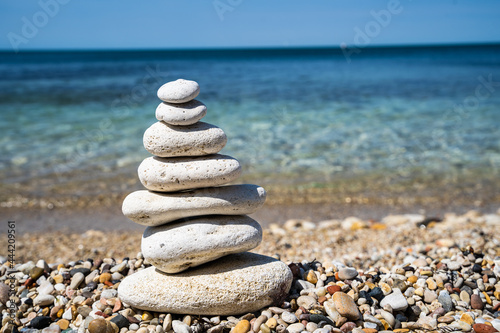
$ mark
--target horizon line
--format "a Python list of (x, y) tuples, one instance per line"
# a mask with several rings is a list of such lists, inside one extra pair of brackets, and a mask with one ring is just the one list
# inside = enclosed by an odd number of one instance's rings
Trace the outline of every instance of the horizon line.
[(395, 44), (355, 45), (346, 44), (344, 48), (342, 45), (319, 45), (315, 46), (311, 45), (299, 46), (259, 46), (213, 47), (190, 47), (168, 48), (79, 48), (57, 48), (31, 49), (15, 51), (11, 49), (0, 49), (0, 53), (11, 53), (15, 54), (24, 53), (47, 52), (145, 52), (143, 51), (156, 52), (185, 51), (230, 51), (259, 50), (300, 50), (312, 49), (337, 50), (357, 48), (358, 49), (380, 49), (403, 48), (419, 48), (430, 47), (434, 48), (461, 47), (465, 47), (496, 46), (500, 46), (500, 40), (493, 42), (471, 42), (449, 43), (426, 43), (404, 44)]

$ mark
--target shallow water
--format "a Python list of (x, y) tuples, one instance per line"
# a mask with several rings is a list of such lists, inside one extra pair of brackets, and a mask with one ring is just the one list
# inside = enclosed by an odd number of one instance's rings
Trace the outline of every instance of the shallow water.
[(473, 182), (494, 178), (500, 174), (500, 83), (500, 46), (468, 47), (364, 49), (348, 63), (340, 51), (327, 49), (182, 51), (172, 52), (145, 51), (121, 52), (41, 52), (0, 55), (0, 179), (2, 185), (13, 186), (20, 182), (37, 195), (78, 182), (97, 179), (113, 181), (111, 176), (119, 173), (133, 180), (138, 165), (148, 154), (142, 146), (142, 133), (156, 120), (154, 115), (157, 104), (156, 90), (162, 83), (179, 78), (197, 80), (201, 87), (200, 99), (209, 107), (204, 121), (223, 127), (229, 142), (222, 152), (234, 156), (242, 162), (246, 179), (256, 179), (263, 184), (313, 184), (325, 186), (339, 179), (377, 176), (388, 184), (439, 177), (452, 183), (468, 179)]

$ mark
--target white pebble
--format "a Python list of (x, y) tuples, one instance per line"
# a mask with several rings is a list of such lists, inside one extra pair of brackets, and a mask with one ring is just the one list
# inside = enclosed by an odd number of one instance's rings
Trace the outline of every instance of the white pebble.
[(166, 102), (171, 103), (185, 103), (190, 101), (197, 97), (200, 91), (200, 88), (197, 82), (189, 80), (179, 79), (178, 80), (169, 82), (165, 84), (160, 87), (157, 93), (158, 98)]

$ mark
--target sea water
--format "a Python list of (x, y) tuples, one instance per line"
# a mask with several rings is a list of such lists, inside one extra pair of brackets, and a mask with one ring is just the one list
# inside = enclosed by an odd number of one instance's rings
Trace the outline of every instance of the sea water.
[(245, 177), (269, 184), (327, 184), (337, 179), (380, 175), (390, 181), (430, 175), (452, 180), (459, 175), (490, 178), (500, 175), (500, 45), (481, 46), (381, 48), (362, 49), (347, 59), (341, 50), (324, 48), (310, 49), (190, 50), (162, 51), (81, 51), (0, 53), (0, 183), (4, 185), (32, 184), (34, 193), (44, 190), (36, 180), (49, 179), (50, 187), (65, 186), (74, 181), (110, 178), (111, 175), (122, 174), (134, 179), (137, 166), (148, 154), (142, 146), (142, 134), (155, 120), (155, 109), (159, 102), (155, 92), (163, 83), (180, 78), (198, 81), (202, 90), (197, 98), (208, 106), (207, 116), (202, 120), (220, 126), (228, 135), (228, 142), (222, 153), (234, 156), (242, 163)]

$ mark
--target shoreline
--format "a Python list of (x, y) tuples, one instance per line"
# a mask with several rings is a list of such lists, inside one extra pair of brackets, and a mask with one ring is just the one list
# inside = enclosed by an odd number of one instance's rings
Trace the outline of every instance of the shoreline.
[[(344, 219), (354, 216), (368, 220), (379, 221), (386, 216), (396, 214), (419, 214), (427, 217), (438, 218), (443, 218), (447, 213), (454, 212), (458, 214), (463, 214), (471, 210), (479, 210), (486, 214), (496, 213), (499, 208), (500, 204), (494, 203), (483, 205), (478, 205), (471, 203), (467, 205), (459, 204), (444, 206), (437, 204), (419, 204), (415, 205), (395, 204), (389, 205), (354, 203), (310, 203), (266, 204), (256, 212), (249, 215), (260, 223), (264, 227), (268, 227), (272, 224), (282, 225), (287, 221), (292, 219), (309, 221), (314, 223), (334, 219)], [(144, 227), (131, 221), (121, 213), (121, 202), (114, 205), (101, 207), (67, 208), (1, 208), (6, 219), (18, 222), (18, 232), (62, 232), (66, 233), (79, 232), (84, 232), (88, 230), (141, 231)]]
[[(430, 188), (416, 192), (408, 190), (402, 192), (391, 188), (384, 190), (378, 187), (364, 191), (333, 188), (295, 188), (264, 185), (268, 193), (266, 203), (256, 213), (249, 215), (265, 227), (273, 223), (282, 224), (290, 219), (301, 219), (317, 222), (332, 219), (344, 219), (350, 216), (355, 216), (369, 220), (379, 220), (387, 215), (409, 213), (442, 218), (446, 213), (453, 212), (463, 214), (470, 210), (479, 210), (485, 213), (495, 213), (500, 206), (500, 196), (497, 192), (495, 183), (490, 183), (478, 191), (459, 189)], [(69, 195), (71, 189), (52, 197), (47, 196), (41, 197), (21, 195), (21, 191), (0, 201), (0, 206), (5, 219), (18, 221), (20, 232), (42, 232), (46, 231), (83, 232), (90, 229), (101, 230), (140, 230), (142, 226), (137, 225), (122, 215), (121, 206), (126, 194), (142, 188), (136, 184), (125, 191), (111, 192), (103, 190), (97, 195)]]

